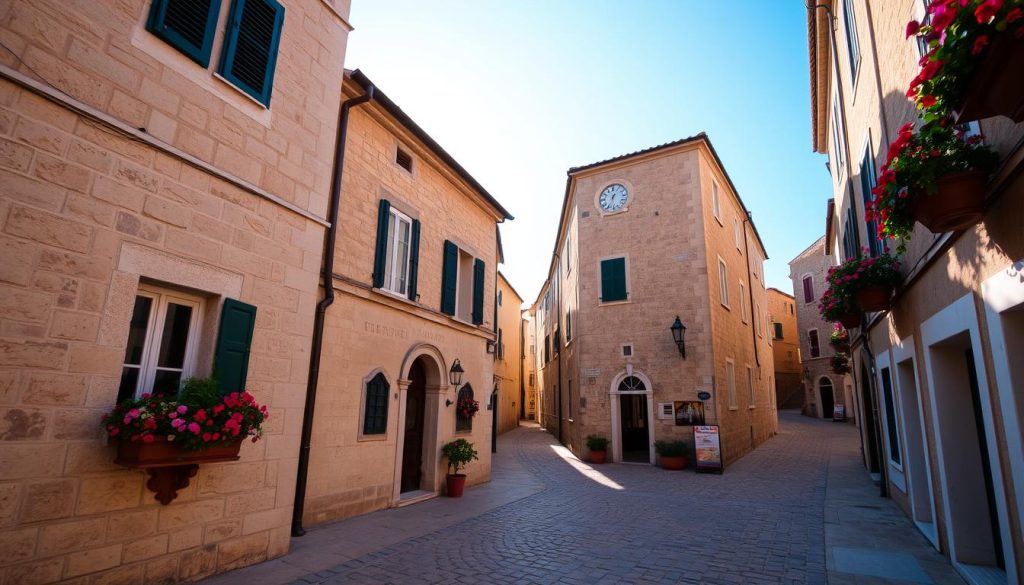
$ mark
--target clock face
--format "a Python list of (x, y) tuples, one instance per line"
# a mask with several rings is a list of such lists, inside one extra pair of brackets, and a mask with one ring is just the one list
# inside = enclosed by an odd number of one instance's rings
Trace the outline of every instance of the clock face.
[(601, 208), (608, 212), (617, 211), (623, 208), (628, 200), (629, 194), (626, 188), (622, 185), (617, 183), (607, 186), (601, 193), (599, 197), (599, 203)]

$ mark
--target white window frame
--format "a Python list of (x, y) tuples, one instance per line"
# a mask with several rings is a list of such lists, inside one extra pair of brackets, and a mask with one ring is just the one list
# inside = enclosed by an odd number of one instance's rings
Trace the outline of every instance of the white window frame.
[(763, 333), (760, 309), (759, 304), (755, 302), (754, 309), (755, 328), (757, 332), (758, 337), (763, 337)]
[(724, 260), (718, 255), (719, 282), (720, 286), (720, 304), (724, 307), (731, 310), (728, 286), (728, 268)]
[(741, 233), (741, 223), (738, 217), (734, 219), (734, 232), (735, 244), (738, 251), (742, 253), (741, 240), (742, 242)]
[(746, 304), (743, 300), (745, 296), (746, 288), (745, 283), (741, 280), (739, 283), (739, 293), (741, 313), (741, 321), (745, 324), (749, 322), (749, 317)]
[(152, 302), (144, 340), (142, 356), (139, 365), (122, 363), (122, 376), (124, 367), (136, 367), (140, 370), (137, 385), (132, 395), (136, 398), (151, 390), (158, 369), (171, 370), (173, 368), (161, 368), (157, 366), (160, 346), (159, 338), (163, 331), (168, 303), (192, 307), (192, 311), (181, 373), (181, 383), (194, 374), (199, 333), (202, 326), (202, 315), (204, 308), (204, 301), (201, 297), (141, 283), (135, 295), (150, 298)]
[(857, 30), (856, 17), (854, 13), (852, 0), (843, 0), (843, 19), (846, 35), (848, 56), (850, 61), (851, 71), (851, 86), (855, 88), (859, 77), (861, 58), (861, 52)]
[(726, 380), (726, 385), (729, 410), (737, 410), (738, 408), (736, 393), (735, 366), (735, 361), (731, 358), (725, 358)]
[(720, 196), (720, 188), (717, 180), (713, 178), (712, 181), (712, 210), (714, 216), (720, 225), (724, 226), (722, 218)]
[[(620, 345), (620, 353), (621, 357), (629, 359), (635, 357), (635, 347), (633, 343), (625, 343)], [(629, 348), (629, 355), (626, 354), (626, 349)]]
[(832, 97), (831, 126), (835, 153), (834, 158), (836, 169), (833, 173), (833, 177), (838, 181), (844, 176), (846, 162), (845, 129), (843, 125), (839, 103), (838, 93), (835, 90)]
[[(412, 253), (412, 228), (413, 222), (412, 218), (391, 206), (388, 216), (394, 216), (394, 230), (391, 229), (391, 217), (388, 222), (387, 248), (392, 251), (389, 265), (385, 267), (384, 282), (380, 289), (405, 299), (408, 293)], [(400, 291), (396, 284), (398, 280), (399, 268), (398, 251), (398, 240), (401, 222), (408, 224), (409, 241), (407, 243), (407, 253), (405, 263), (405, 289)]]
[(755, 389), (753, 379), (753, 370), (751, 364), (745, 364), (747, 379), (748, 393), (749, 403), (748, 408), (752, 409), (756, 407), (756, 400)]

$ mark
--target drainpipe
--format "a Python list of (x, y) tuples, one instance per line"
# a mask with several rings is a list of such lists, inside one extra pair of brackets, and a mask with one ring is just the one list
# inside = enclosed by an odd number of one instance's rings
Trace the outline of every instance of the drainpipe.
[(305, 534), (302, 522), (307, 483), (311, 439), (316, 393), (318, 385), (323, 339), (323, 330), (327, 308), (334, 302), (333, 275), (335, 249), (338, 227), (338, 218), (349, 112), (351, 108), (365, 103), (373, 99), (375, 88), (371, 84), (364, 95), (347, 100), (341, 104), (329, 206), (329, 226), (325, 239), (321, 276), (325, 292), (324, 298), (318, 302), (315, 314), (313, 335), (311, 345), (311, 357), (308, 377), (301, 437), (291, 532), (293, 536), (299, 537)]
[(750, 223), (750, 212), (748, 211), (742, 225), (744, 248), (749, 298), (751, 317), (751, 332), (755, 361), (758, 368), (758, 374), (760, 378), (760, 365), (756, 334), (759, 316), (755, 315), (753, 291), (753, 284), (751, 272), (751, 264), (749, 255), (746, 225)]
[(521, 419), (525, 418), (526, 414), (525, 403), (526, 394), (524, 376), (525, 354), (525, 322), (522, 318), (522, 311), (520, 307), (519, 314), (519, 328), (520, 340), (519, 369), (520, 391), (520, 408), (519, 417), (517, 420), (517, 428)]
[[(555, 343), (560, 346), (562, 341), (561, 320), (561, 298), (562, 292), (561, 273), (560, 269), (561, 265), (560, 256), (555, 252), (554, 257), (556, 265), (555, 275), (556, 297), (556, 316), (555, 321), (557, 334)], [(554, 348), (557, 352), (557, 366), (558, 372), (557, 385), (558, 439), (560, 444), (564, 445), (563, 430), (562, 381), (562, 347)]]

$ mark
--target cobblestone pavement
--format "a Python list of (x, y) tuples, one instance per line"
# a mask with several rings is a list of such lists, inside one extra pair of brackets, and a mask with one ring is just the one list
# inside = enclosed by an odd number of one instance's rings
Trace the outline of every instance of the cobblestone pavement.
[[(782, 412), (780, 434), (726, 469), (722, 476), (668, 471), (653, 466), (613, 464), (590, 466), (575, 459), (546, 432), (536, 427), (523, 427), (501, 437), (492, 483), (469, 489), (462, 500), (438, 498), (416, 505), (384, 511), (312, 529), (304, 538), (293, 540), (292, 551), (287, 557), (210, 579), (210, 585), (273, 583), (377, 584), (448, 583), (582, 584), (636, 583), (809, 584), (826, 583), (826, 508), (835, 519), (843, 517), (845, 506), (857, 506), (858, 498), (871, 498), (871, 509), (898, 526), (901, 515), (890, 502), (878, 499), (863, 472), (864, 496), (847, 491), (838, 508), (825, 506), (831, 456), (839, 453), (847, 470), (856, 468), (856, 429)], [(943, 572), (943, 558), (914, 540), (915, 553), (928, 560), (927, 572)], [(889, 583), (896, 582), (847, 574), (850, 583)], [(853, 542), (861, 539), (836, 522), (830, 527)], [(910, 539), (925, 540), (907, 528)], [(952, 583), (957, 581), (940, 579), (922, 582)], [(871, 523), (852, 529), (870, 531)]]

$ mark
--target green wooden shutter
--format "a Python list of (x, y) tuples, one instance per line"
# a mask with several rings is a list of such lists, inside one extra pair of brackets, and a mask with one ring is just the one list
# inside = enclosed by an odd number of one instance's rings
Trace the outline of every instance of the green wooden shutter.
[(382, 288), (384, 285), (384, 280), (386, 269), (386, 264), (388, 240), (388, 230), (390, 215), (390, 205), (389, 201), (385, 199), (381, 199), (379, 205), (374, 267), (372, 278), (372, 283), (375, 288)]
[(220, 75), (264, 105), (269, 106), (285, 9), (276, 0), (234, 0), (229, 18), (219, 71)]
[(473, 302), (472, 311), (472, 322), (477, 325), (482, 324), (483, 320), (484, 300), (485, 271), (485, 263), (480, 259), (475, 259), (474, 266)]
[(601, 302), (609, 302), (621, 300), (625, 300), (627, 296), (625, 272), (625, 258), (615, 258), (601, 261), (601, 281), (602, 285)]
[(202, 66), (207, 68), (210, 59), (217, 20), (220, 12), (221, 0), (153, 0), (146, 26), (147, 30)]
[(455, 309), (457, 290), (457, 282), (458, 260), (459, 253), (456, 245), (447, 240), (444, 243), (442, 280), (441, 301), (441, 311), (446, 314), (453, 316), (455, 315)]
[(414, 302), (417, 300), (418, 260), (420, 232), (420, 220), (413, 220), (411, 230), (409, 278), (408, 291), (408, 298)]
[(214, 357), (214, 373), (219, 388), (223, 394), (245, 390), (250, 351), (257, 310), (255, 306), (232, 299), (225, 298)]

